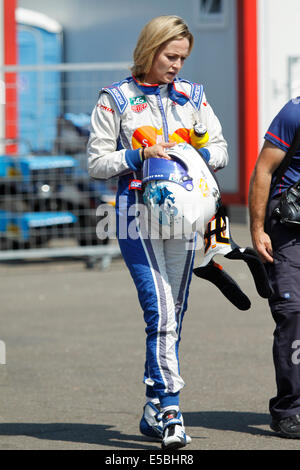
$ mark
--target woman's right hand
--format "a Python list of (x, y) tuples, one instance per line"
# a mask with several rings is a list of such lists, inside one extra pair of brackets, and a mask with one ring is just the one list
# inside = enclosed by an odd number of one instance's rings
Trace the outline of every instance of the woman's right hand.
[(149, 158), (161, 158), (169, 160), (171, 160), (171, 157), (166, 153), (166, 149), (173, 148), (176, 144), (176, 142), (167, 142), (169, 143), (161, 142), (163, 143), (153, 145), (153, 146), (144, 148), (144, 158), (145, 160)]

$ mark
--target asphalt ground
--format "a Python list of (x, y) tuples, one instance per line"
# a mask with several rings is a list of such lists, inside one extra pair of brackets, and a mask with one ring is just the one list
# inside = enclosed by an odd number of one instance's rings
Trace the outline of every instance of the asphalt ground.
[[(122, 259), (115, 259), (106, 270), (88, 269), (82, 260), (44, 260), (4, 263), (0, 264), (1, 301), (0, 338), (6, 345), (6, 364), (0, 365), (0, 450), (47, 450), (160, 451), (160, 444), (140, 435), (138, 427), (144, 401), (144, 386), (142, 382), (145, 338), (144, 323), (133, 284)], [(194, 277), (190, 289), (189, 308), (185, 317), (180, 351), (182, 375), (186, 383), (181, 395), (181, 406), (187, 431), (193, 439), (187, 450), (299, 450), (300, 442), (277, 437), (269, 428), (268, 400), (275, 394), (275, 382), (272, 358), (272, 340), (274, 325), (266, 301), (258, 296), (246, 264), (240, 261), (219, 260), (252, 301), (251, 310), (238, 311), (212, 284)], [(232, 225), (232, 236), (242, 246), (250, 245), (247, 225)]]

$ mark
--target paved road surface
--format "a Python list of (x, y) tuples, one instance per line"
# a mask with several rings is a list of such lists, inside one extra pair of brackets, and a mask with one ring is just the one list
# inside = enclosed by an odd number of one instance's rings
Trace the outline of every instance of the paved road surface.
[[(1, 299), (0, 339), (6, 343), (6, 365), (0, 365), (0, 449), (107, 450), (160, 450), (160, 445), (141, 436), (137, 430), (144, 399), (144, 387), (141, 381), (144, 361), (144, 325), (133, 285), (122, 260), (115, 260), (107, 271), (87, 270), (83, 261), (62, 261), (14, 263), (0, 265)], [(238, 311), (211, 285), (194, 277), (191, 287), (189, 309), (184, 322), (181, 349), (181, 371), (186, 383), (181, 402), (187, 430), (194, 440), (186, 450), (214, 450), (299, 449), (300, 442), (276, 437), (269, 429), (268, 401), (275, 391), (272, 358), (272, 336), (274, 327), (266, 301), (258, 297), (246, 266), (242, 261), (228, 261), (224, 264), (252, 301), (252, 309), (246, 312)], [(231, 228), (235, 239), (241, 245), (249, 245), (248, 227), (235, 225)]]

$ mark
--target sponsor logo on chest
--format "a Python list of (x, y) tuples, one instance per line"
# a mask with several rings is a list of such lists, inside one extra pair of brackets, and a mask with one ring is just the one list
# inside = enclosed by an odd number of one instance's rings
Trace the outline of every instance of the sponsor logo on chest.
[(142, 96), (134, 97), (135, 98), (130, 98), (131, 109), (135, 112), (138, 113), (142, 112), (143, 110), (147, 108), (148, 104), (147, 103), (146, 98), (143, 94)]

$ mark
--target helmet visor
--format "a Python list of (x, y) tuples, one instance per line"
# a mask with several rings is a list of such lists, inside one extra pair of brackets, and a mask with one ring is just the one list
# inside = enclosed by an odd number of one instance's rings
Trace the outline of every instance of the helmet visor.
[(143, 164), (143, 184), (153, 181), (161, 180), (170, 181), (177, 183), (181, 185), (187, 190), (192, 190), (193, 188), (192, 179), (189, 175), (187, 166), (182, 162), (178, 160), (169, 160), (161, 158), (150, 158), (145, 160)]

